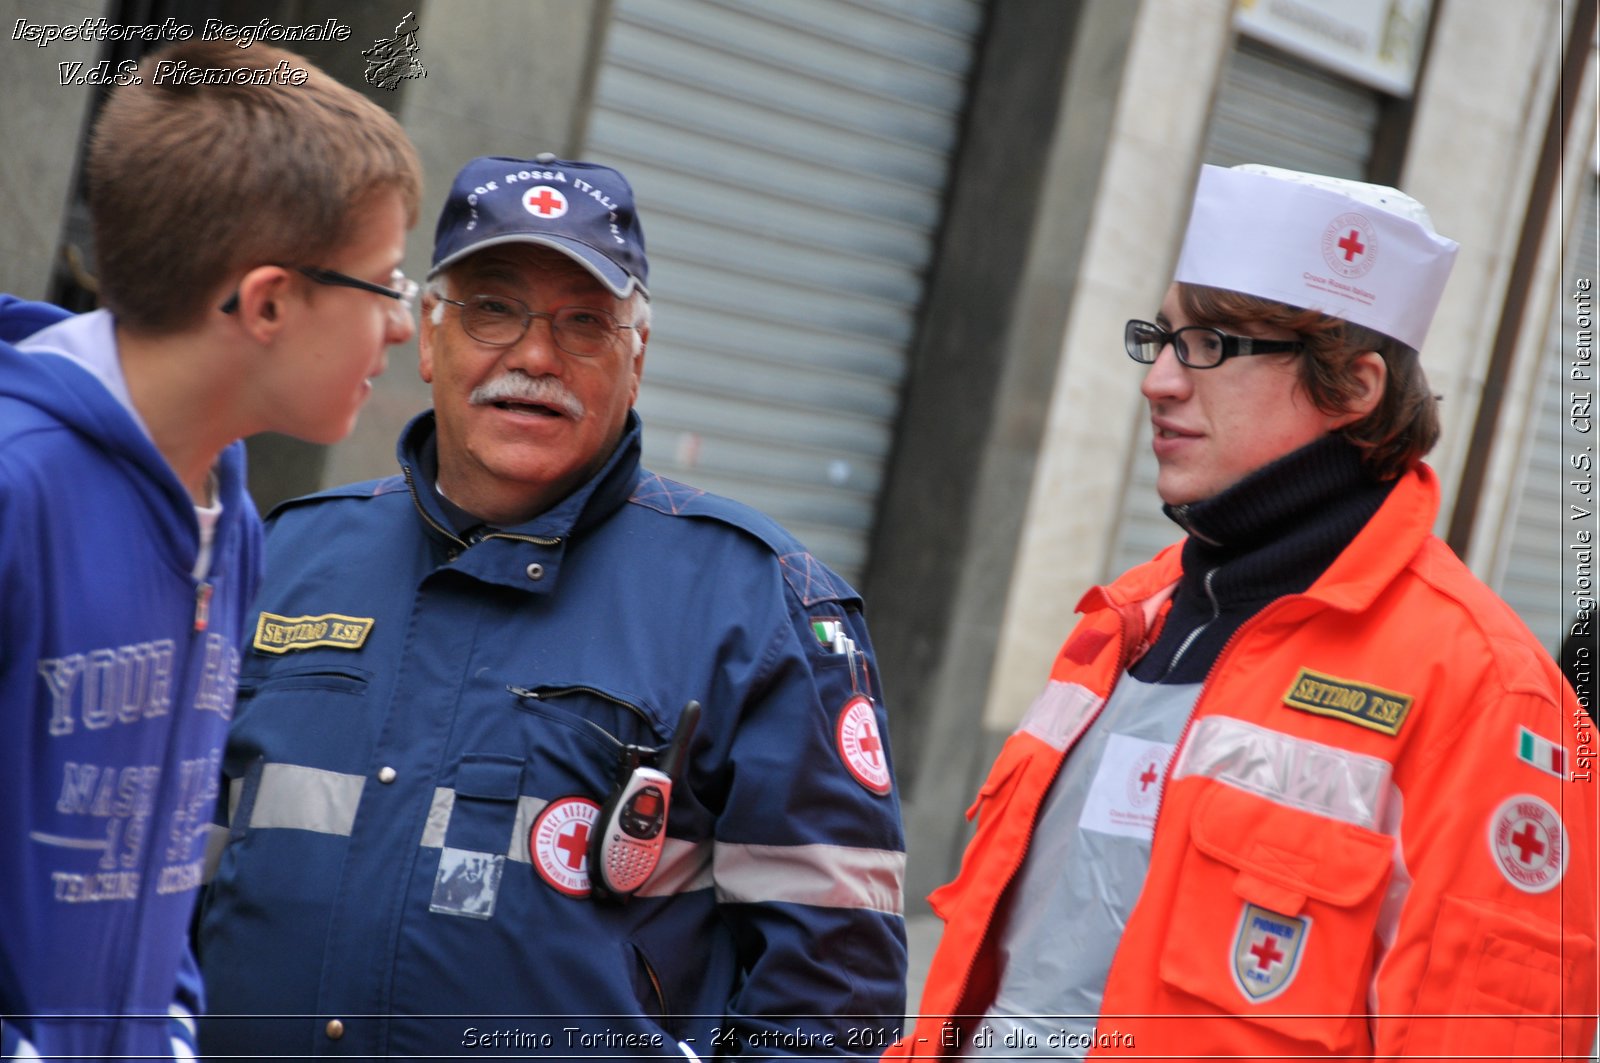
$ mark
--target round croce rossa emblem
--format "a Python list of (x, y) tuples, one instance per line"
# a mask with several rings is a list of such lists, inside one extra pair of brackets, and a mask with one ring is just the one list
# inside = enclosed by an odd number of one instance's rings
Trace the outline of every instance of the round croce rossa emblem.
[(1336, 273), (1347, 278), (1356, 278), (1367, 274), (1376, 264), (1378, 252), (1378, 238), (1372, 223), (1360, 213), (1348, 212), (1335, 217), (1324, 231), (1321, 241), (1322, 254), (1329, 267)]
[(529, 832), (529, 853), (535, 868), (542, 879), (555, 889), (570, 896), (585, 897), (591, 892), (587, 860), (591, 832), (595, 829), (600, 810), (595, 802), (583, 797), (568, 797), (551, 802), (536, 818)]

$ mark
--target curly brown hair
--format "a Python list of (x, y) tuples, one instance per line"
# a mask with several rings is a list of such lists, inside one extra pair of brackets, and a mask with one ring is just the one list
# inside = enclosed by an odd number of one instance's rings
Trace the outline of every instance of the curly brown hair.
[(1429, 387), (1416, 350), (1376, 331), (1327, 314), (1229, 290), (1179, 282), (1177, 286), (1182, 311), (1194, 323), (1231, 330), (1250, 323), (1294, 332), (1305, 346), (1298, 360), (1300, 383), (1317, 408), (1332, 415), (1348, 411), (1358, 391), (1351, 368), (1357, 357), (1368, 350), (1378, 352), (1387, 366), (1387, 379), (1380, 402), (1368, 415), (1342, 428), (1340, 433), (1362, 451), (1364, 465), (1378, 480), (1394, 479), (1409, 470), (1431, 450), (1440, 437), (1439, 398)]

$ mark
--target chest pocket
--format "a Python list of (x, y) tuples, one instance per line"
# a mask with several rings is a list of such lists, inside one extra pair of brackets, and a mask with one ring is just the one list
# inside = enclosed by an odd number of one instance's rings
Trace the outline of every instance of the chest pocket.
[(1267, 800), (1225, 783), (1206, 781), (1191, 818), (1189, 843), (1158, 970), (1165, 983), (1284, 1036), (1317, 1042), (1329, 1050), (1347, 1048), (1364, 1038), (1365, 997), (1375, 954), (1375, 928), (1392, 864), (1393, 840), (1383, 834)]
[(344, 750), (368, 748), (371, 723), (365, 710), (372, 672), (334, 661), (305, 661), (290, 665), (278, 663), (263, 672), (247, 673), (240, 680), (233, 723), (230, 730), (225, 771), (230, 778), (240, 778), (256, 758), (280, 747), (284, 735), (293, 735), (300, 749)]
[(630, 748), (657, 749), (671, 736), (656, 712), (639, 697), (593, 684), (559, 682), (509, 687), (509, 694), (516, 702), (525, 752), (530, 763), (530, 791), (548, 799), (582, 793), (599, 801), (611, 788), (618, 765)]
[(464, 757), (458, 766), (454, 788), (454, 802), (443, 844), (448, 848), (495, 853), (508, 852), (507, 838), (514, 839), (514, 818), (521, 789), (524, 764), (521, 759), (491, 754), (474, 754)]

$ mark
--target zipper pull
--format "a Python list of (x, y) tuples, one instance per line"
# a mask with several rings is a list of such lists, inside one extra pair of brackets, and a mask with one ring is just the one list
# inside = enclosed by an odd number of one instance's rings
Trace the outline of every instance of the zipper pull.
[(209, 620), (209, 607), (214, 587), (209, 582), (202, 582), (197, 585), (196, 592), (196, 605), (194, 623), (194, 630), (198, 632), (207, 630)]

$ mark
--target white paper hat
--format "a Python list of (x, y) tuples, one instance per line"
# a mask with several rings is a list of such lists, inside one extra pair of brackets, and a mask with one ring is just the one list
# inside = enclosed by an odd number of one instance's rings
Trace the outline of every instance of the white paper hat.
[(1204, 165), (1174, 279), (1178, 281), (1231, 290), (1321, 312), (1358, 324), (1420, 349), (1452, 267), (1458, 244), (1435, 233), (1425, 209), (1414, 199), (1394, 188), (1252, 164), (1232, 169)]

